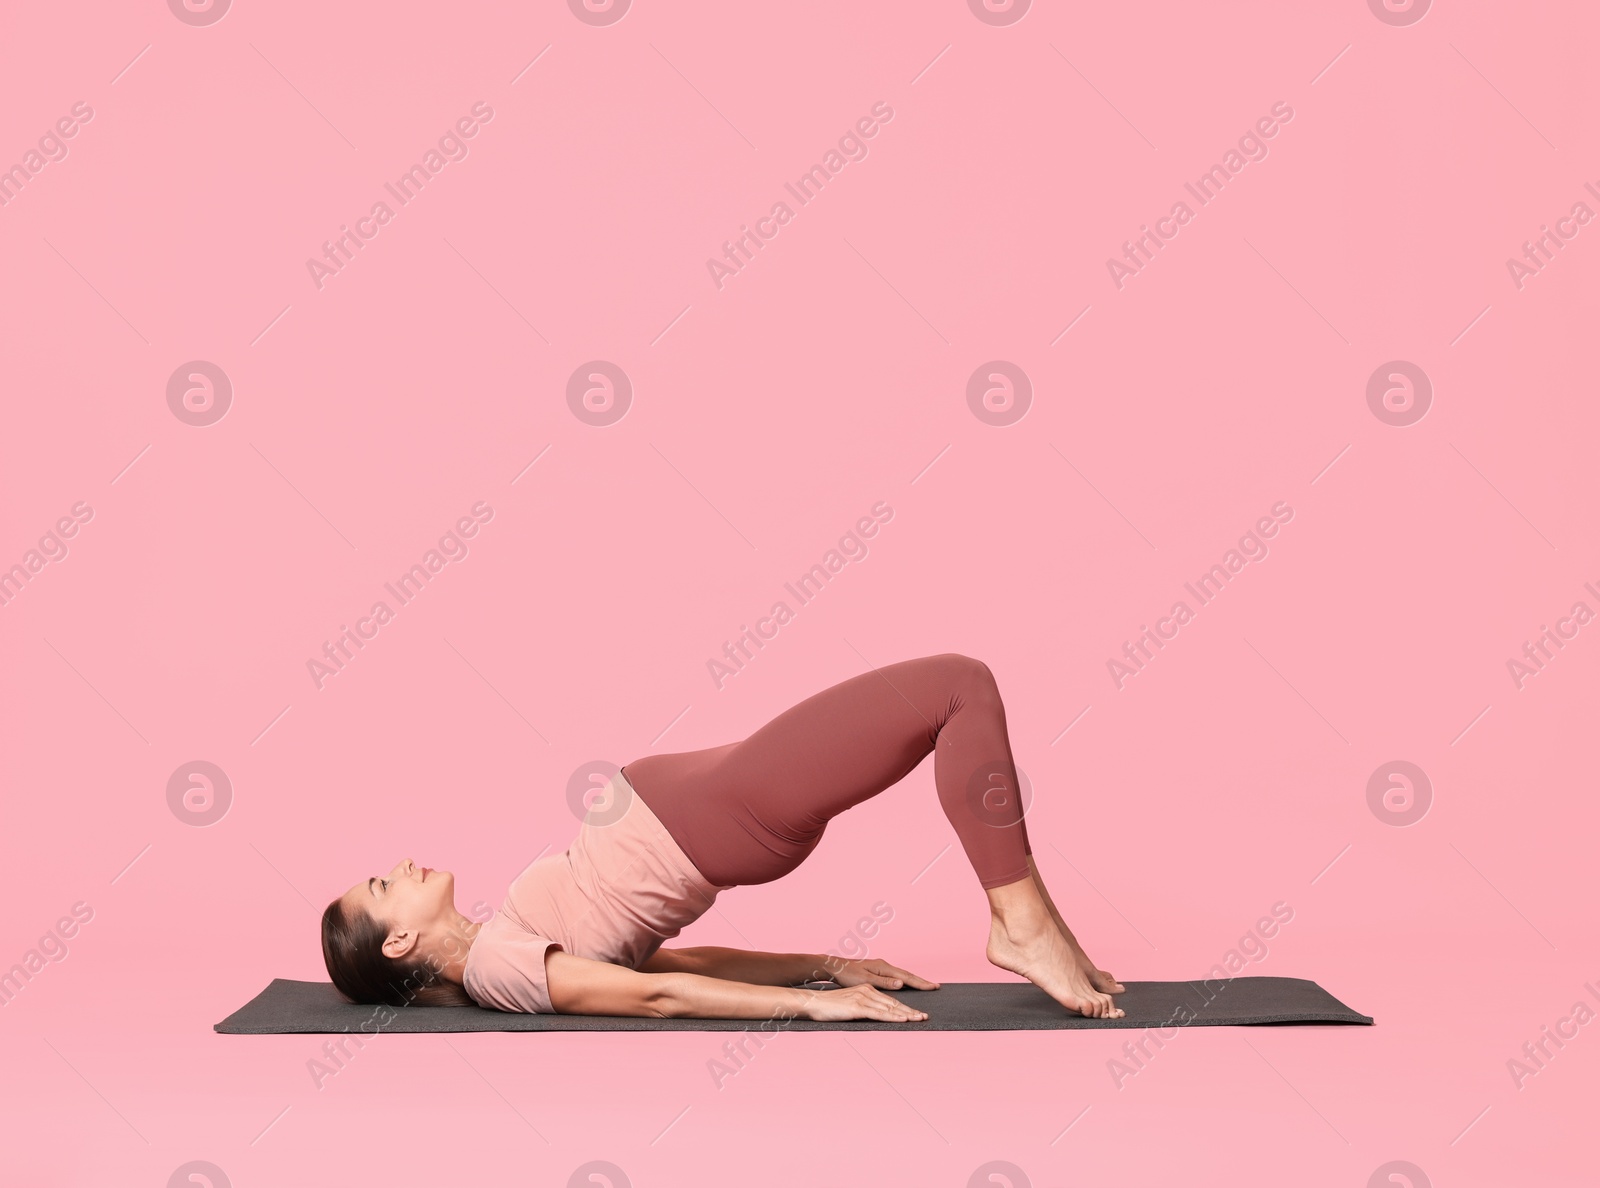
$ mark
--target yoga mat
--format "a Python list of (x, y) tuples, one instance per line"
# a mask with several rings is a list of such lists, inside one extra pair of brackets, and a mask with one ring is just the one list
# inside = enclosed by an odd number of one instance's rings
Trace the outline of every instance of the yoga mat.
[(213, 1027), (223, 1034), (339, 1033), (374, 1034), (381, 1032), (436, 1033), (499, 1031), (740, 1031), (764, 1028), (791, 1031), (995, 1031), (1252, 1025), (1299, 1023), (1371, 1025), (1374, 1019), (1353, 1010), (1312, 981), (1281, 977), (1238, 977), (1225, 982), (1126, 982), (1127, 990), (1115, 998), (1127, 1015), (1111, 1021), (1071, 1015), (1030, 983), (945, 983), (936, 991), (897, 991), (893, 996), (930, 1014), (927, 1021), (906, 1023), (872, 1021), (822, 1022), (807, 1020), (665, 1019), (557, 1014), (516, 1014), (471, 1006), (386, 1008), (344, 1002), (331, 983), (276, 979), (256, 997)]

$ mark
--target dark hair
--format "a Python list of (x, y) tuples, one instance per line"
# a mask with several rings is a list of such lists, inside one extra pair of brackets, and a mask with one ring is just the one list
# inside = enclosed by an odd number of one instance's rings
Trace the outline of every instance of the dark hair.
[(325, 909), (320, 926), (324, 961), (335, 987), (346, 997), (355, 1003), (432, 1006), (475, 1005), (462, 986), (446, 978), (423, 957), (399, 960), (386, 956), (381, 949), (388, 931), (368, 913), (359, 909), (347, 912), (341, 900), (334, 900)]

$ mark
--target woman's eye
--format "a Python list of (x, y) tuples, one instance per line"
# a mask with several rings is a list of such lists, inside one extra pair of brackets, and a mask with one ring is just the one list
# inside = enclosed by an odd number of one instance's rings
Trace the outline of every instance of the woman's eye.
[(387, 879), (380, 879), (380, 884), (383, 890), (387, 890), (388, 881)]

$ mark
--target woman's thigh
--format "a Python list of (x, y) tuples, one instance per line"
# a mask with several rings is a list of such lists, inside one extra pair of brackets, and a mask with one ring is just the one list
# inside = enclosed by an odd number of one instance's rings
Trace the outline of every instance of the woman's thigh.
[(769, 882), (791, 871), (815, 848), (831, 818), (900, 781), (932, 751), (942, 725), (975, 687), (975, 663), (959, 655), (941, 655), (887, 665), (836, 684), (786, 710), (743, 741), (701, 750), (648, 756), (626, 764), (625, 775), (697, 867), (711, 882), (724, 886)]

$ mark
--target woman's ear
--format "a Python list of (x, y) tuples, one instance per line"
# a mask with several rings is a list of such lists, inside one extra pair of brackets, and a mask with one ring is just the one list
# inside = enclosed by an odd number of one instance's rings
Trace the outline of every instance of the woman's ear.
[(408, 929), (394, 929), (386, 938), (382, 946), (382, 953), (391, 959), (399, 959), (403, 957), (413, 949), (416, 943), (416, 933)]

